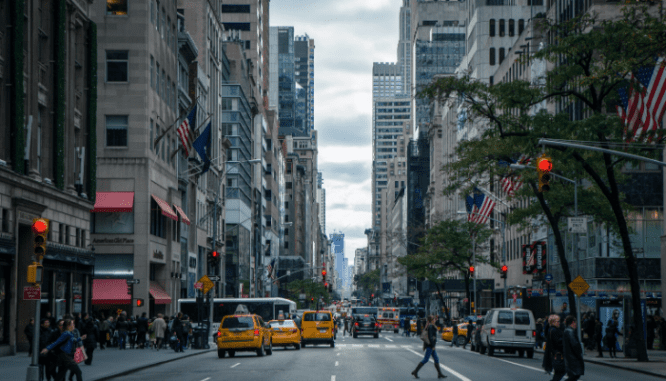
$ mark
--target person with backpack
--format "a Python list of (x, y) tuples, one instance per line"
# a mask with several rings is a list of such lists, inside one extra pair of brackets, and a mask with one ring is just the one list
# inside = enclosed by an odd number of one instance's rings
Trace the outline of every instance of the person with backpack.
[(616, 351), (616, 347), (617, 339), (616, 334), (621, 335), (617, 327), (616, 323), (613, 319), (609, 319), (605, 332), (604, 343), (609, 349), (609, 356), (612, 358), (617, 358)]
[(66, 327), (58, 339), (49, 345), (40, 352), (45, 355), (51, 351), (56, 351), (58, 370), (56, 377), (56, 381), (64, 380), (66, 372), (69, 371), (76, 376), (77, 381), (82, 381), (82, 374), (80, 369), (74, 358), (74, 354), (78, 345), (87, 337), (84, 335), (78, 338), (74, 337), (75, 324), (73, 319), (65, 319), (63, 326)]

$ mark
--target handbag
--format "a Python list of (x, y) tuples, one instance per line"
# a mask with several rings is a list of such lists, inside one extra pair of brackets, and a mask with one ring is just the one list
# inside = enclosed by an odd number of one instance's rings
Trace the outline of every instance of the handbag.
[(420, 336), (420, 338), (424, 343), (427, 347), (428, 346), (430, 345), (430, 341), (428, 335), (428, 326), (426, 326), (423, 330)]
[(83, 351), (83, 347), (77, 347), (77, 348), (74, 355), (74, 361), (78, 364), (86, 360), (87, 360), (87, 356), (84, 350)]

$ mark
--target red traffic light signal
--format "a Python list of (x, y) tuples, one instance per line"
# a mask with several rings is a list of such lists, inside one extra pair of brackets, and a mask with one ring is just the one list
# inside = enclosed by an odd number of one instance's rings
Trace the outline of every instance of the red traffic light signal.
[(136, 299), (136, 304), (135, 302), (136, 307), (142, 307), (144, 304), (144, 300), (142, 299)]
[(474, 266), (470, 266), (469, 269), (470, 274), (474, 274), (475, 269)]
[(508, 267), (507, 265), (503, 265), (501, 268), (501, 278), (505, 278), (507, 277)]
[(47, 237), (49, 229), (49, 220), (44, 218), (35, 218), (31, 227), (33, 234), (33, 253), (37, 261), (41, 261), (42, 258), (45, 254)]
[(48, 220), (43, 219), (39, 218), (41, 219), (35, 219), (33, 222), (32, 226), (32, 230), (34, 234), (43, 234), (48, 233)]
[(215, 251), (214, 250), (211, 254), (212, 258), (214, 259), (218, 259), (219, 257), (219, 252)]
[(553, 166), (552, 163), (552, 159), (547, 157), (541, 157), (543, 158), (539, 158), (537, 164), (538, 168), (540, 171), (549, 172), (551, 171)]
[(551, 175), (550, 172), (553, 168), (552, 159), (544, 154), (537, 161), (538, 180), (539, 186), (539, 192), (546, 192), (550, 190), (550, 186), (549, 183), (551, 179)]
[(326, 282), (325, 285), (325, 287), (328, 287), (328, 282)]
[(327, 273), (326, 270), (322, 270), (322, 276), (325, 277)]

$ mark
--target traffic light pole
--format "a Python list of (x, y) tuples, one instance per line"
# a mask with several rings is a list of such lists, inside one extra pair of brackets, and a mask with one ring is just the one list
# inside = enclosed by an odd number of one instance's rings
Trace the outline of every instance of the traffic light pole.
[(33, 333), (32, 354), (32, 358), (31, 363), (27, 371), (26, 381), (39, 381), (39, 348), (40, 330), (41, 300), (36, 300), (35, 315), (35, 323), (33, 327), (34, 332)]

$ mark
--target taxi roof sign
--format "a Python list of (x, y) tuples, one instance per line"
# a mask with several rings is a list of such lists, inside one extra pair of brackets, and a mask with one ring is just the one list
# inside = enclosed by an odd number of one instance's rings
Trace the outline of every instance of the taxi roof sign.
[(239, 304), (236, 309), (235, 312), (235, 314), (249, 314), (249, 311), (246, 305), (242, 304)]

